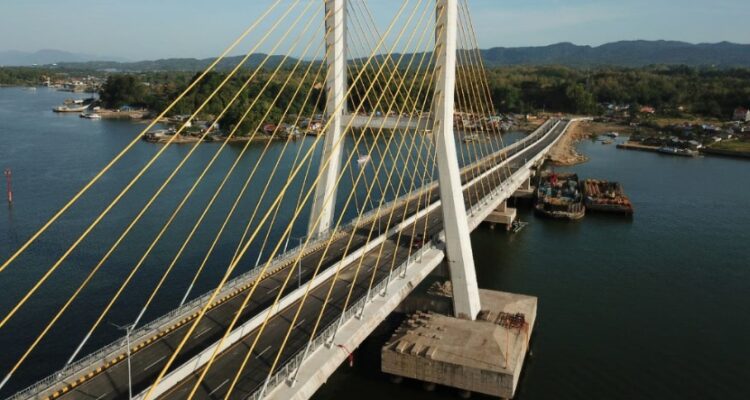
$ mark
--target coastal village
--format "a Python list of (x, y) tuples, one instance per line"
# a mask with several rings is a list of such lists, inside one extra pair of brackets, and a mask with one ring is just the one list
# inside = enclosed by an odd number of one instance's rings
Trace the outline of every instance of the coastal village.
[[(587, 139), (599, 140), (603, 145), (615, 144), (618, 149), (645, 151), (684, 157), (695, 157), (703, 155), (750, 157), (750, 108), (739, 104), (732, 114), (722, 120), (701, 118), (691, 115), (685, 107), (663, 110), (647, 105), (601, 103), (596, 107), (600, 110), (591, 123), (574, 125), (550, 155), (550, 160), (557, 165), (572, 165), (586, 161), (586, 156), (576, 153), (575, 142)], [(190, 121), (190, 115), (171, 115), (160, 120), (158, 127), (144, 134), (143, 140), (154, 143), (193, 143), (197, 141), (224, 141), (231, 132), (230, 142), (297, 139), (303, 136), (315, 136), (321, 134), (326, 121), (322, 114), (307, 118), (291, 115), (287, 118), (290, 122), (278, 126), (272, 123), (261, 123), (257, 132), (235, 132), (222, 126), (212, 115), (202, 115)], [(70, 99), (52, 109), (58, 113), (72, 113), (86, 119), (122, 119), (147, 121), (154, 117), (153, 113), (145, 108), (123, 105), (117, 108), (105, 108), (96, 95), (107, 81), (103, 76), (83, 75), (54, 80), (44, 76), (40, 86), (73, 93), (91, 93), (92, 97), (81, 99)], [(507, 132), (513, 130), (529, 130), (550, 114), (499, 114), (488, 117), (458, 111), (454, 117), (455, 127), (465, 133), (461, 138), (465, 143), (480, 140), (480, 132)], [(415, 115), (402, 115), (403, 119), (419, 117)], [(379, 111), (372, 117), (383, 117)], [(399, 117), (394, 112), (387, 117)], [(360, 116), (370, 116), (364, 111)]]

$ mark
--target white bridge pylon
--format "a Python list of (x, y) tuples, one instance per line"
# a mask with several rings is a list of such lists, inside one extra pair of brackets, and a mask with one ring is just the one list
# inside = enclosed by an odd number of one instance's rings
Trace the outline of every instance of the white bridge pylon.
[[(465, 208), (453, 127), (458, 20), (458, 0), (436, 0), (437, 14), (435, 44), (437, 83), (433, 100), (434, 129), (440, 193), (446, 240), (447, 261), (453, 285), (454, 313), (456, 317), (473, 320), (481, 309), (468, 223)], [(316, 190), (308, 233), (313, 237), (325, 232), (332, 226), (335, 209), (335, 201), (324, 201), (336, 198), (336, 180), (341, 168), (343, 153), (343, 144), (342, 140), (347, 88), (346, 65), (346, 0), (324, 0), (326, 7), (326, 27), (329, 32), (326, 37), (327, 55), (327, 108), (330, 113), (327, 117), (332, 120), (324, 142), (322, 160), (330, 156), (331, 163), (321, 166), (319, 173), (321, 178)]]

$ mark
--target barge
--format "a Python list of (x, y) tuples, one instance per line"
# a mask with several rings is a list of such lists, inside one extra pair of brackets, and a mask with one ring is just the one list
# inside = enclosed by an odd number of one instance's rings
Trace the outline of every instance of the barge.
[(585, 199), (584, 201), (587, 209), (592, 211), (607, 212), (632, 216), (634, 211), (631, 201), (625, 194), (622, 185), (617, 182), (612, 182), (604, 180), (588, 179), (583, 182), (582, 188)]
[(545, 172), (540, 177), (536, 192), (535, 212), (539, 215), (556, 219), (579, 220), (584, 217), (586, 208), (584, 204), (583, 196), (579, 188), (579, 182), (577, 174), (561, 174)]

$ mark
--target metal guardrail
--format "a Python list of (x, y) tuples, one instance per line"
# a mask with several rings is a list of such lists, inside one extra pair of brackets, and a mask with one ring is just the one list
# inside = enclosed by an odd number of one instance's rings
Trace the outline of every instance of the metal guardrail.
[[(97, 365), (104, 364), (126, 350), (126, 338), (119, 338), (111, 343), (66, 366), (62, 369), (38, 381), (34, 384), (9, 397), (8, 400), (34, 399), (47, 390), (51, 389), (55, 384), (81, 374), (88, 369), (92, 369)], [(190, 315), (204, 307), (213, 294), (213, 289), (177, 308), (146, 324), (131, 334), (131, 342), (139, 342), (160, 332), (165, 328), (171, 325), (185, 315)], [(243, 285), (256, 279), (264, 268), (257, 267), (229, 281), (222, 290), (222, 293), (230, 292)], [(272, 270), (277, 267), (290, 262), (302, 249), (299, 245), (279, 255), (270, 261), (267, 270)], [(307, 248), (313, 248), (330, 238), (327, 236), (317, 235), (308, 244)], [(222, 297), (220, 292), (216, 297)]]
[[(291, 386), (294, 382), (295, 377), (305, 360), (313, 353), (323, 346), (332, 344), (332, 341), (341, 324), (340, 321), (347, 321), (356, 316), (360, 316), (367, 304), (373, 301), (377, 295), (373, 296), (366, 294), (356, 302), (350, 305), (348, 309), (344, 311), (341, 318), (338, 318), (329, 323), (307, 346), (301, 349), (294, 355), (275, 373), (268, 378), (263, 384), (258, 386), (252, 395), (248, 396), (246, 400), (261, 400), (265, 395), (267, 388), (274, 388), (281, 384), (287, 384)], [(417, 260), (428, 250), (435, 249), (430, 245), (425, 245), (416, 252), (411, 255), (397, 268), (392, 271), (377, 284), (372, 291), (372, 293), (378, 293), (386, 289), (395, 274), (400, 275), (401, 269), (405, 270), (407, 265)]]

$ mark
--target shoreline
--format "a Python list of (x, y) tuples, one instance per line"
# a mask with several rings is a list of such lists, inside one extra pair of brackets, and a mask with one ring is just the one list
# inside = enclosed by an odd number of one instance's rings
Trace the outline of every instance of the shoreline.
[(610, 132), (618, 132), (620, 137), (627, 136), (631, 136), (635, 131), (633, 127), (618, 124), (590, 121), (579, 121), (572, 124), (570, 128), (555, 146), (551, 150), (548, 158), (551, 163), (557, 166), (573, 166), (582, 164), (587, 162), (591, 159), (578, 151), (578, 144), (582, 141), (587, 139), (594, 140), (603, 134)]
[[(551, 163), (558, 166), (572, 166), (581, 164), (590, 161), (588, 157), (578, 152), (576, 146), (581, 140), (589, 136), (583, 121), (574, 122), (568, 130), (554, 147), (550, 151), (548, 158)], [(590, 124), (590, 122), (586, 122), (585, 124)]]

